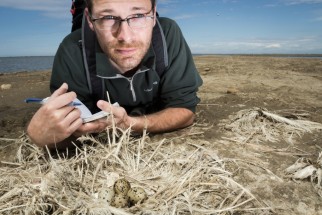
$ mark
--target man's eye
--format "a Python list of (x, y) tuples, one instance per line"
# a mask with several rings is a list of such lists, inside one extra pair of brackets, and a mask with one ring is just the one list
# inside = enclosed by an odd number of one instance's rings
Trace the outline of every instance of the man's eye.
[(107, 16), (102, 17), (102, 19), (109, 20), (118, 20), (118, 17), (113, 16), (109, 15)]
[(144, 14), (137, 14), (133, 15), (133, 18), (140, 18), (144, 17)]

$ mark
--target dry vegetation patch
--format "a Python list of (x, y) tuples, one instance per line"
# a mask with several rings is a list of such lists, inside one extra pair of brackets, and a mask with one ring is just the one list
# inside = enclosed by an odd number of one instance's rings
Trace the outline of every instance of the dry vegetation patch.
[[(165, 139), (155, 142), (146, 136), (139, 138), (131, 138), (128, 131), (119, 136), (109, 135), (97, 137), (82, 137), (85, 146), (76, 149), (72, 156), (70, 152), (54, 156), (36, 147), (24, 136), (16, 140), (14, 144), (20, 144), (15, 163), (7, 163), (1, 168), (0, 191), (0, 214), (113, 214), (188, 214), (225, 214), (239, 211), (248, 214), (270, 213), (271, 208), (258, 200), (245, 188), (232, 179), (230, 172), (225, 169), (225, 161), (219, 158), (214, 150), (210, 149), (209, 142), (201, 140), (197, 143), (191, 138), (192, 134), (180, 137), (185, 139), (184, 143), (179, 143), (172, 139)], [(142, 187), (149, 197), (142, 203), (127, 208), (116, 208), (109, 205), (105, 200), (98, 197), (98, 193), (112, 186), (117, 178), (125, 178), (135, 187)]]

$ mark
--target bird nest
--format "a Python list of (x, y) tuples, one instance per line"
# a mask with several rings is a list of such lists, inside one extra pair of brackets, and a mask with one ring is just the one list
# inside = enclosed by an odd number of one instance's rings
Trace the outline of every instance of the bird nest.
[[(104, 133), (104, 138), (98, 137), (86, 136), (79, 138), (83, 143), (82, 147), (76, 147), (75, 151), (55, 152), (39, 148), (32, 144), (25, 135), (13, 143), (19, 145), (15, 162), (2, 162), (0, 184), (0, 214), (133, 214), (229, 214), (237, 212), (243, 212), (243, 214), (269, 214), (271, 209), (259, 201), (244, 187), (233, 180), (231, 173), (225, 170), (225, 162), (218, 157), (215, 151), (211, 150), (210, 143), (187, 135), (180, 144), (172, 139), (165, 139), (154, 141), (146, 135), (136, 138), (130, 137), (130, 131), (119, 133)], [(113, 207), (104, 199), (99, 197), (99, 193), (112, 187), (115, 181), (123, 177), (134, 187), (142, 187), (148, 196), (145, 200), (129, 207), (119, 208)]]

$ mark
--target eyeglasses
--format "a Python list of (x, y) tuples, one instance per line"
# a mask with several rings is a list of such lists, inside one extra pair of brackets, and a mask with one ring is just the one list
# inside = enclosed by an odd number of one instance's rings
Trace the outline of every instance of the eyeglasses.
[(154, 19), (154, 16), (152, 15), (149, 16), (148, 14), (151, 13), (152, 9), (149, 12), (141, 14), (138, 14), (130, 15), (124, 19), (114, 16), (110, 15), (101, 17), (99, 18), (95, 18), (90, 15), (92, 23), (96, 23), (96, 27), (101, 30), (117, 30), (122, 22), (126, 21), (131, 29), (135, 29), (144, 28), (148, 22), (148, 18)]

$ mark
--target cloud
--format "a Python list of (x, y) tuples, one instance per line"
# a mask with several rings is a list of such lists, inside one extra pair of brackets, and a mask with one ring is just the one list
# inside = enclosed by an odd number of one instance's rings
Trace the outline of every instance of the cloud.
[(316, 22), (317, 21), (318, 22), (322, 21), (322, 14), (321, 16), (322, 12), (322, 9), (320, 8), (321, 9), (316, 9), (313, 14), (313, 15), (316, 17), (312, 20)]
[(26, 10), (31, 10), (50, 11), (65, 10), (70, 8), (71, 4), (71, 2), (64, 1), (50, 0), (42, 1), (44, 0), (32, 0), (34, 1), (28, 0), (21, 0), (17, 1), (7, 0), (1, 0), (0, 2), (0, 6), (3, 7)]
[(255, 42), (249, 41), (242, 41), (238, 42), (232, 41), (233, 42), (228, 42), (226, 45), (231, 48), (243, 49), (247, 50), (248, 49), (278, 49), (282, 48), (282, 47), (281, 43), (274, 42), (268, 41), (253, 41)]
[(231, 40), (215, 42), (201, 42), (199, 41), (194, 43), (187, 41), (193, 53), (218, 53), (222, 54), (245, 53), (282, 53), (318, 53), (318, 50), (322, 50), (322, 43), (321, 38), (316, 36), (317, 37), (305, 37), (301, 38), (270, 40), (272, 39), (256, 39), (250, 40), (248, 39), (236, 41)]
[(177, 16), (173, 17), (173, 19), (178, 20), (190, 19), (195, 17), (198, 15), (188, 14), (184, 14)]
[(266, 48), (281, 48), (281, 44), (275, 43), (271, 44), (269, 44), (264, 47)]
[(288, 5), (292, 5), (305, 4), (322, 4), (322, 0), (283, 0), (281, 1)]
[(176, 3), (179, 1), (175, 0), (158, 0), (157, 3), (157, 4), (161, 4), (166, 5)]
[(11, 0), (1, 0), (0, 3), (0, 7), (4, 7), (22, 10), (39, 11), (48, 16), (55, 17), (59, 17), (63, 16), (69, 12), (71, 5), (71, 1), (61, 0), (21, 0), (17, 1)]
[(280, 0), (277, 2), (272, 2), (265, 4), (264, 3), (264, 7), (268, 8), (279, 7), (280, 5), (284, 5), (289, 6), (295, 5), (312, 4), (322, 4), (322, 0)]

